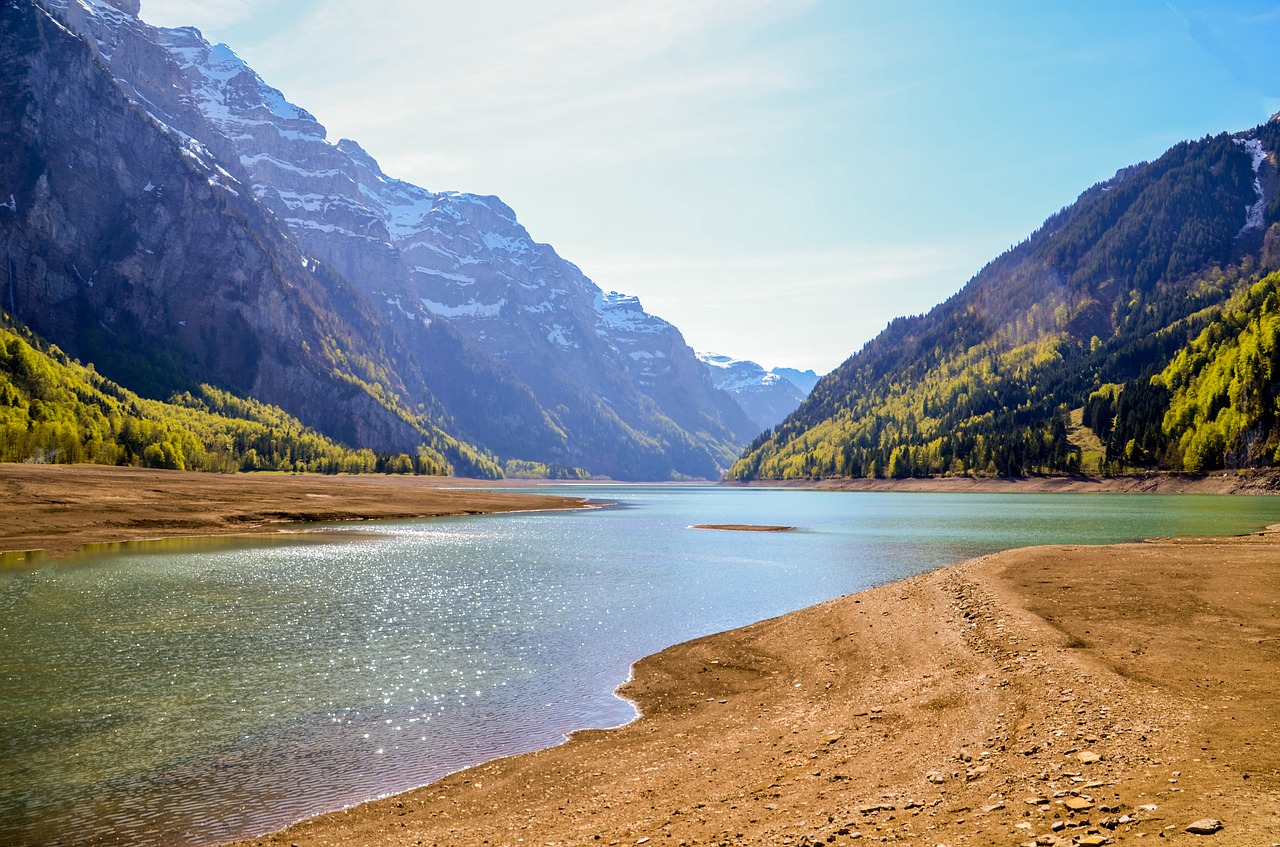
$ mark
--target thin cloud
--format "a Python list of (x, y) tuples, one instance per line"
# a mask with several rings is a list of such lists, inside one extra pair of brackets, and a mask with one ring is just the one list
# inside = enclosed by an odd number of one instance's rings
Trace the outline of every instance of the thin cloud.
[(1251, 90), (1256, 90), (1259, 82), (1249, 70), (1246, 62), (1239, 52), (1219, 40), (1209, 27), (1197, 21), (1190, 19), (1176, 8), (1169, 0), (1164, 0), (1164, 4), (1183, 25), (1194, 42), (1209, 56), (1215, 60), (1237, 80)]
[[(356, 134), (385, 163), (408, 162), (428, 146), (444, 159), (472, 162), (477, 170), (493, 170), (516, 160), (532, 171), (555, 170), (571, 159), (618, 163), (663, 152), (693, 157), (730, 154), (760, 141), (762, 127), (777, 128), (791, 121), (778, 96), (807, 85), (804, 44), (773, 45), (745, 51), (740, 47), (783, 19), (802, 13), (809, 4), (768, 0), (706, 0), (700, 3), (627, 1), (606, 6), (577, 0), (532, 4), (499, 0), (485, 4), (485, 15), (448, 4), (389, 1), (378, 15), (352, 15), (350, 2), (321, 2), (269, 40), (236, 49), (294, 101), (311, 110), (337, 135)], [(398, 176), (435, 183), (439, 175), (409, 172)], [(318, 56), (314, 45), (337, 43), (344, 49)]]
[(162, 27), (195, 26), (203, 30), (216, 30), (240, 24), (250, 19), (264, 8), (272, 4), (272, 0), (144, 0), (141, 16), (146, 22)]

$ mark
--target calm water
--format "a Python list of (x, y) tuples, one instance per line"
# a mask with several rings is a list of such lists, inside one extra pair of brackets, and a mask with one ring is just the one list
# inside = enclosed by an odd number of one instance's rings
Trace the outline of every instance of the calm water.
[[(408, 788), (485, 759), (558, 743), (569, 729), (619, 725), (633, 717), (633, 708), (611, 694), (637, 658), (688, 638), (730, 628), (996, 549), (1046, 542), (1097, 543), (1150, 536), (1240, 533), (1280, 520), (1280, 499), (1149, 495), (936, 495), (644, 486), (572, 486), (571, 492), (620, 504), (603, 510), (404, 522), (350, 529), (350, 540), (211, 542), (140, 546), (32, 570), (0, 570), (0, 844), (210, 844), (267, 831), (308, 815)], [(801, 531), (781, 535), (688, 530), (693, 523), (792, 523)]]

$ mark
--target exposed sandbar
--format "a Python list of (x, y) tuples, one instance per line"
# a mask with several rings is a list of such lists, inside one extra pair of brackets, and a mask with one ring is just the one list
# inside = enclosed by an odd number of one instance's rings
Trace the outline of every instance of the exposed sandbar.
[[(620, 730), (580, 732), (566, 745), (475, 767), (413, 792), (309, 820), (255, 845), (835, 844), (880, 843), (997, 845), (1090, 843), (1270, 845), (1280, 832), (1280, 539), (1262, 535), (1226, 540), (1180, 540), (1097, 547), (1041, 547), (993, 555), (662, 651), (638, 663), (624, 693), (642, 708), (644, 716)], [(1183, 829), (1205, 817), (1222, 821), (1223, 830), (1199, 841)]]
[(434, 477), (243, 474), (229, 475), (87, 465), (46, 465), (0, 464), (0, 552), (42, 550), (46, 555), (64, 556), (88, 544), (163, 538), (273, 532), (290, 523), (412, 518), (582, 507), (586, 502), (579, 498), (447, 488), (452, 480)]
[(730, 524), (699, 524), (689, 527), (693, 529), (708, 530), (754, 532), (785, 532), (794, 530), (795, 526), (779, 525)]

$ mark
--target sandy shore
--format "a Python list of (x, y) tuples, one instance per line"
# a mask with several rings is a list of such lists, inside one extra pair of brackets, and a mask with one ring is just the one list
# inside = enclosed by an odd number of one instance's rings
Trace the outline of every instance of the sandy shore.
[[(580, 732), (566, 745), (473, 768), (410, 793), (312, 819), (253, 845), (532, 845), (855, 844), (977, 845), (1138, 843), (1280, 845), (1280, 537), (1261, 535), (1229, 540), (1186, 540), (1097, 547), (1044, 547), (998, 554), (669, 649), (638, 663), (624, 693), (641, 705), (644, 717), (620, 730)], [(1190, 823), (1215, 818), (1223, 827), (1214, 835), (1187, 834)]]
[[(1043, 547), (994, 555), (663, 651), (640, 662), (623, 692), (639, 704), (645, 716), (620, 730), (579, 733), (566, 745), (473, 768), (413, 792), (307, 821), (254, 845), (854, 844), (868, 841), (924, 845), (1154, 843), (1280, 845), (1280, 536), (1262, 534), (1238, 539), (1158, 542), (1100, 547)], [(0, 465), (0, 551), (37, 549), (60, 555), (94, 542), (276, 530), (289, 522), (392, 518), (576, 506), (574, 499), (437, 488), (436, 478), (222, 476), (110, 468)], [(1222, 821), (1214, 836), (1187, 835), (1186, 826), (1202, 818)]]
[(585, 502), (579, 498), (446, 489), (452, 480), (430, 477), (368, 476), (329, 476), (250, 474), (226, 475), (84, 465), (0, 464), (0, 500), (3, 504), (0, 525), (0, 552), (41, 550), (46, 555), (63, 556), (89, 544), (176, 537), (275, 532), (292, 523), (408, 518), (581, 507)]

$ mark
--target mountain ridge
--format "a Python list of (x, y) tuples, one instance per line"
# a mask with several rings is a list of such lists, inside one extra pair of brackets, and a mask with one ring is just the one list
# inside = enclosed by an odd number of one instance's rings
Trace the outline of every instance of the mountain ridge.
[(817, 375), (812, 371), (776, 368), (767, 370), (757, 363), (720, 354), (703, 352), (696, 354), (709, 373), (716, 387), (729, 393), (749, 416), (758, 431), (769, 429), (781, 421), (799, 406), (817, 381)]
[[(222, 364), (214, 379), (246, 397), (267, 389), (280, 404), (341, 439), (360, 444), (370, 413), (313, 397), (336, 375), (347, 391), (358, 383), (377, 386), (373, 405), (393, 409), (376, 447), (408, 450), (427, 433), (450, 448), (453, 465), (492, 472), (504, 459), (587, 468), (595, 474), (634, 479), (717, 478), (756, 429), (732, 398), (714, 387), (676, 327), (644, 311), (636, 298), (603, 291), (548, 245), (535, 242), (499, 198), (422, 189), (388, 176), (358, 143), (345, 139), (330, 144), (324, 126), (265, 82), (225, 45), (209, 45), (195, 28), (159, 29), (137, 19), (138, 3), (100, 0), (28, 0), (10, 5), (13, 17), (38, 8), (61, 30), (80, 39), (96, 63), (147, 125), (174, 145), (208, 184), (200, 199), (245, 220), (245, 233), (271, 247), (272, 267), (298, 267), (324, 284), (300, 287), (289, 270), (279, 281), (307, 292), (308, 314), (339, 321), (331, 332), (295, 333), (307, 349), (288, 352), (293, 359), (316, 362), (313, 384), (288, 394), (288, 380), (244, 380), (227, 349), (247, 350), (241, 370), (257, 362), (254, 349), (283, 353), (289, 345), (275, 324), (271, 341), (206, 344), (197, 356), (184, 348), (180, 334), (134, 314), (146, 343), (114, 345), (99, 337), (103, 325), (114, 328), (112, 305), (95, 298), (71, 320), (40, 314), (30, 268), (10, 267), (5, 279), (16, 316), (53, 341), (155, 396), (195, 384), (205, 366)], [(167, 188), (137, 175), (139, 162), (119, 161), (113, 166), (129, 175), (133, 218), (112, 224), (126, 242)], [(53, 233), (35, 231), (26, 215), (27, 186), (16, 194), (9, 242), (29, 254)], [(133, 273), (150, 260), (130, 255), (125, 243), (111, 269), (133, 286)], [(52, 136), (67, 129), (48, 111), (38, 114)], [(236, 263), (202, 260), (206, 279), (222, 264), (234, 276)], [(147, 243), (148, 255), (166, 256), (178, 248)], [(75, 193), (74, 180), (56, 181), (59, 198)], [(94, 258), (87, 253), (67, 271), (78, 285), (78, 268)], [(367, 363), (363, 377), (349, 372), (351, 361)], [(84, 299), (68, 280), (63, 298)], [(196, 307), (208, 324), (221, 312)], [(146, 352), (123, 362), (119, 350)], [(202, 301), (190, 285), (185, 293), (194, 304)], [(81, 97), (83, 118), (90, 120), (90, 105)], [(157, 286), (160, 299), (176, 282)], [(40, 169), (39, 154), (24, 167)]]
[[(1010, 476), (1079, 473), (1089, 462), (1107, 471), (1185, 468), (1188, 456), (1180, 426), (1200, 426), (1195, 420), (1165, 423), (1170, 396), (1152, 396), (1150, 385), (1239, 295), (1280, 265), (1276, 157), (1280, 128), (1269, 122), (1248, 131), (1179, 143), (1154, 161), (1123, 168), (1113, 178), (1086, 189), (1073, 204), (1049, 217), (1030, 237), (986, 265), (963, 288), (925, 314), (898, 319), (818, 383), (811, 395), (784, 423), (758, 437), (729, 472), (736, 479), (936, 476), (940, 475)], [(1102, 456), (1085, 455), (1086, 414), (1092, 402), (1094, 424), (1106, 416), (1097, 395), (1125, 398), (1126, 417), (1113, 428), (1121, 433), (1137, 421), (1162, 433), (1144, 453), (1107, 440)]]

